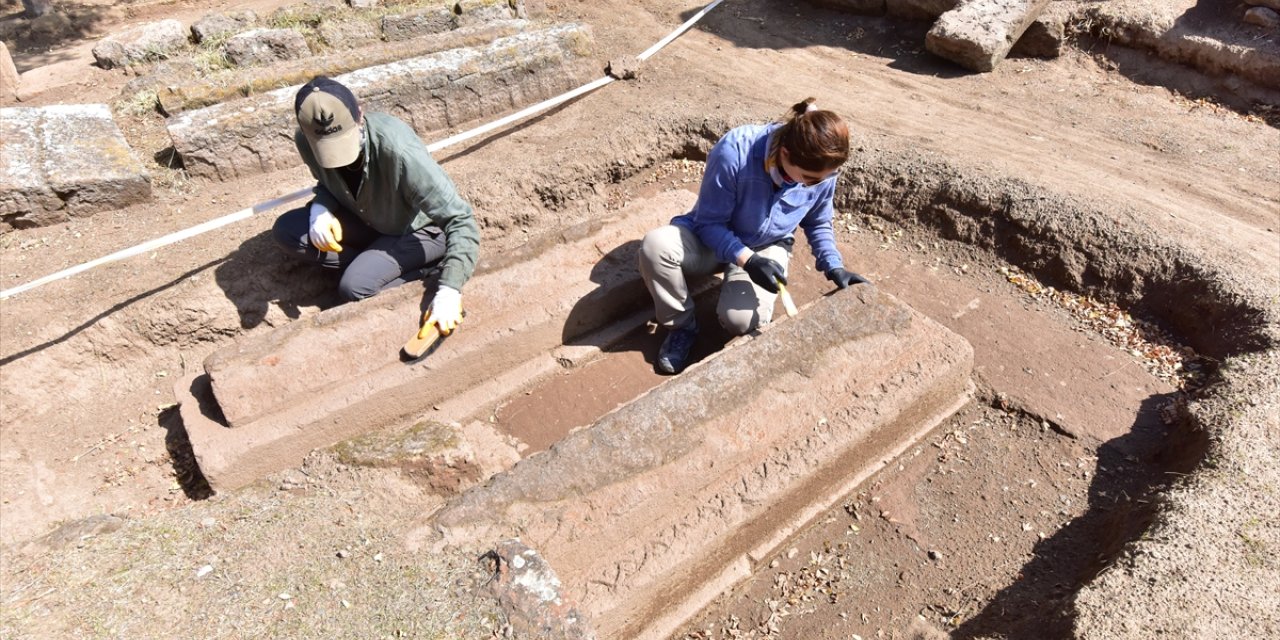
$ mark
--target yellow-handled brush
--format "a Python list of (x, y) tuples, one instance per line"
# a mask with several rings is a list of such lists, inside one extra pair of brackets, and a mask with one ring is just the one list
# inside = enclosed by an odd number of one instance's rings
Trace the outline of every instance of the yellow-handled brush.
[(792, 298), (783, 283), (779, 280), (775, 279), (778, 289), (778, 293), (785, 311), (788, 317), (794, 317), (798, 314), (798, 310)]
[(411, 359), (419, 358), (429, 351), (433, 345), (437, 343), (441, 336), (437, 325), (431, 321), (431, 310), (427, 309), (423, 316), (421, 325), (415, 336), (408, 341), (403, 348), (404, 354)]

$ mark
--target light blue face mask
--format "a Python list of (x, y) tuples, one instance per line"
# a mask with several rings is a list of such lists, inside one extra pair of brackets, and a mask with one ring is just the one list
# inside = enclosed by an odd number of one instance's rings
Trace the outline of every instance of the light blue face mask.
[(780, 187), (784, 185), (793, 185), (797, 183), (784, 175), (778, 166), (774, 165), (769, 167), (769, 174), (776, 187)]

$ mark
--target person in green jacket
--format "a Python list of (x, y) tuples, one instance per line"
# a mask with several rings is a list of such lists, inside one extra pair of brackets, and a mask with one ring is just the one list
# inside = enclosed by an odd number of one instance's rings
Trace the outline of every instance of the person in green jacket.
[(439, 266), (439, 286), (431, 303), (431, 319), (444, 335), (449, 333), (462, 321), (461, 288), (473, 274), (478, 255), (479, 233), (471, 205), (460, 197), (454, 184), (430, 155), (425, 145), (408, 124), (386, 113), (364, 113), (352, 92), (342, 84), (321, 75), (304, 85), (295, 96), (295, 112), (298, 124), (294, 144), (317, 182), (314, 198), (304, 207), (286, 212), (274, 223), (273, 238), (289, 256), (340, 271), (339, 293), (345, 302), (363, 299), (391, 287), (422, 278), (429, 269)]

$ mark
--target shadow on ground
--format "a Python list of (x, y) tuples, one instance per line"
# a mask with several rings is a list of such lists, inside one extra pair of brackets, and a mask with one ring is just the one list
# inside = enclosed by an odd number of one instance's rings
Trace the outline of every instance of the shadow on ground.
[[(925, 36), (933, 22), (882, 16), (862, 16), (843, 11), (827, 9), (803, 0), (778, 1), (768, 0), (739, 0), (731, 3), (724, 3), (706, 15), (696, 27), (729, 41), (740, 47), (781, 51), (819, 46), (842, 48), (858, 54), (889, 60), (889, 67), (909, 73), (946, 78), (965, 77), (971, 73), (926, 51)], [(687, 21), (701, 8), (687, 11), (681, 17)]]
[(48, 14), (39, 18), (31, 18), (26, 15), (22, 3), (15, 0), (6, 0), (3, 4), (4, 15), (0, 17), (0, 36), (5, 42), (14, 58), (15, 65), (20, 73), (39, 67), (73, 59), (77, 56), (64, 45), (100, 35), (112, 16), (111, 6), (99, 4), (83, 4), (65, 0), (56, 3)]
[(986, 637), (1031, 638), (1045, 640), (1073, 638), (1074, 614), (1071, 603), (1074, 593), (1110, 566), (1126, 544), (1147, 529), (1156, 511), (1152, 496), (1162, 491), (1176, 475), (1189, 473), (1203, 458), (1207, 443), (1202, 432), (1167, 427), (1162, 418), (1163, 409), (1177, 400), (1178, 393), (1150, 396), (1142, 404), (1129, 433), (1102, 444), (1097, 451), (1097, 460), (1088, 494), (1089, 509), (1052, 535), (1036, 544), (1033, 558), (1018, 572), (1016, 581), (999, 591), (984, 609), (961, 624), (951, 635), (958, 640)]
[(158, 425), (166, 430), (165, 445), (172, 465), (175, 478), (187, 498), (191, 500), (203, 500), (212, 496), (213, 492), (200, 470), (191, 444), (181, 418), (178, 407), (174, 405), (161, 411), (157, 418)]
[(226, 296), (236, 307), (242, 329), (251, 329), (263, 323), (272, 304), (278, 306), (289, 319), (298, 319), (301, 314), (300, 307), (314, 306), (324, 308), (335, 306), (340, 302), (337, 293), (337, 274), (327, 272), (318, 265), (300, 263), (289, 258), (277, 247), (268, 230), (247, 240), (229, 255), (215, 271), (215, 280)]
[(217, 259), (183, 273), (169, 282), (165, 284), (136, 295), (122, 302), (118, 303), (58, 337), (15, 353), (0, 358), (0, 366), (6, 365), (64, 342), (98, 323), (102, 320), (136, 303), (147, 299), (176, 285), (181, 283), (215, 265), (222, 263), (224, 259)]

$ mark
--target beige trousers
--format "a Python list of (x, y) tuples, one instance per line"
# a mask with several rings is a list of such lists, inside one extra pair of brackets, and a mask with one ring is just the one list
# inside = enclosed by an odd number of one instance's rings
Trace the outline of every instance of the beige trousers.
[[(683, 327), (694, 320), (694, 308), (686, 278), (711, 275), (723, 269), (725, 278), (720, 292), (717, 314), (721, 325), (732, 335), (743, 335), (770, 321), (777, 296), (754, 284), (747, 273), (736, 265), (719, 262), (712, 249), (704, 245), (692, 231), (675, 225), (667, 225), (648, 232), (643, 240), (639, 261), (641, 276), (653, 298), (658, 324), (668, 328)], [(787, 270), (791, 252), (786, 246), (772, 245), (756, 252), (764, 257), (774, 260)]]

